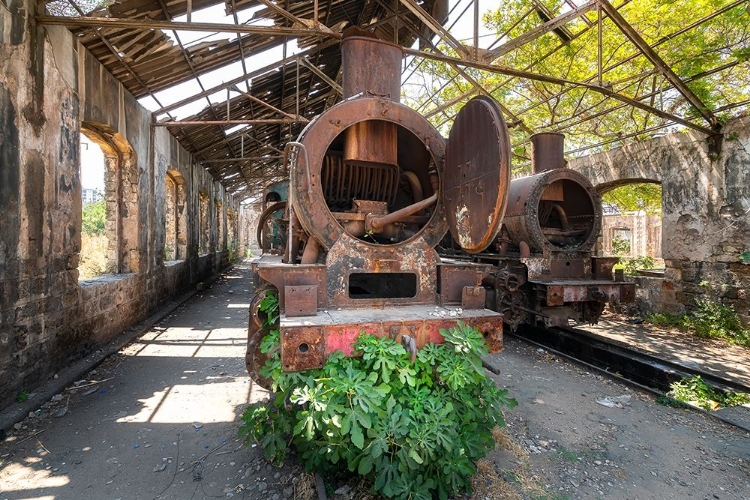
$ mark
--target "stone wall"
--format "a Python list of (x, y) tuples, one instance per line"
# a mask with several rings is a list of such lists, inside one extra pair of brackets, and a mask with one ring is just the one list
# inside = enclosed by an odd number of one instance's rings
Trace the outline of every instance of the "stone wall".
[[(217, 184), (165, 130), (151, 126), (151, 115), (86, 51), (66, 28), (36, 26), (33, 19), (35, 3), (28, 0), (7, 0), (0, 4), (0, 244), (0, 408), (11, 402), (20, 391), (30, 391), (73, 361), (82, 358), (150, 315), (160, 306), (214, 274), (228, 263), (227, 245), (238, 240), (236, 232), (224, 231), (221, 241), (217, 238), (219, 221), (226, 226), (226, 208), (238, 211), (238, 203)], [(111, 257), (117, 272), (89, 280), (79, 281), (78, 265), (81, 248), (81, 187), (79, 145), (82, 128), (101, 144), (111, 168), (108, 184), (108, 232), (112, 234)], [(174, 260), (165, 263), (167, 170), (178, 179), (183, 197), (169, 230), (182, 248)], [(197, 193), (201, 190), (210, 193), (210, 253), (198, 258)], [(217, 214), (215, 200), (225, 208)]]
[(705, 138), (702, 134), (691, 132), (671, 134), (660, 138), (631, 144), (618, 149), (570, 161), (569, 166), (587, 176), (602, 190), (630, 182), (646, 180), (662, 183), (662, 252), (666, 268), (660, 301), (663, 310), (678, 313), (692, 307), (696, 298), (706, 297), (733, 305), (746, 323), (750, 322), (750, 266), (742, 264), (738, 257), (741, 252), (750, 250), (750, 116), (731, 121), (725, 127), (722, 151), (719, 157), (709, 154)]

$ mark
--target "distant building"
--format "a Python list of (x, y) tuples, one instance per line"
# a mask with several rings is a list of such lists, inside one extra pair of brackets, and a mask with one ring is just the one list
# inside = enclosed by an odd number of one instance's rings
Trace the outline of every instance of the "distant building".
[(87, 188), (82, 188), (82, 200), (83, 204), (85, 204), (101, 200), (102, 196), (101, 192), (95, 189)]

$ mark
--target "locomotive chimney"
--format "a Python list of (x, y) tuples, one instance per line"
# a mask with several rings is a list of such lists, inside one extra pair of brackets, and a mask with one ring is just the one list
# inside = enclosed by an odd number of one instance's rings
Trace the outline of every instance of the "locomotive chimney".
[(536, 174), (542, 172), (555, 169), (565, 168), (564, 151), (564, 135), (557, 133), (539, 133), (531, 136), (531, 150), (532, 174)]
[[(355, 28), (351, 28), (344, 33), (344, 38), (341, 44), (342, 56), (342, 78), (343, 98), (347, 99), (355, 96), (380, 98), (400, 102), (401, 65), (403, 56), (401, 47), (375, 38), (372, 34)], [(389, 173), (384, 176), (398, 179), (398, 129), (395, 123), (383, 120), (371, 119), (356, 123), (345, 130), (344, 152), (344, 163), (348, 165), (378, 165)]]
[(401, 67), (403, 58), (402, 47), (378, 39), (370, 33), (354, 28), (350, 28), (344, 32), (341, 45), (342, 55), (342, 78), (343, 98), (347, 99), (358, 94), (364, 97), (380, 97), (400, 102)]

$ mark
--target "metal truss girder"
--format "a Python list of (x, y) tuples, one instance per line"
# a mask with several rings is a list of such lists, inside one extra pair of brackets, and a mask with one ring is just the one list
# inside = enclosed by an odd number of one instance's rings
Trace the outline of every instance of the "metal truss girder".
[(525, 79), (544, 82), (563, 86), (567, 85), (576, 86), (589, 89), (633, 106), (648, 112), (698, 131), (710, 136), (716, 136), (716, 131), (693, 123), (687, 120), (644, 104), (631, 98), (618, 94), (604, 87), (597, 85), (572, 81), (525, 71), (459, 59), (448, 56), (428, 53), (410, 49), (404, 49), (404, 54), (432, 59), (451, 64), (463, 65), (490, 72)]
[(697, 110), (710, 125), (714, 134), (718, 133), (721, 129), (721, 125), (716, 117), (671, 68), (609, 2), (608, 0), (597, 0), (601, 5), (602, 9), (610, 19), (659, 71)]

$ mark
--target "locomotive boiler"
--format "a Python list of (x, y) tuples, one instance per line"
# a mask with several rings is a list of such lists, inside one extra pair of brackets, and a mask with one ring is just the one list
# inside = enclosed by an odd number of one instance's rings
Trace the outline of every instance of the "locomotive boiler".
[(594, 256), (593, 251), (601, 231), (602, 217), (601, 198), (589, 180), (580, 173), (567, 168), (563, 154), (564, 135), (555, 133), (543, 133), (531, 136), (532, 175), (511, 180), (502, 228), (494, 246), (494, 251), (480, 255), (476, 260), (496, 263), (497, 271), (486, 283), (493, 292), (490, 299), (491, 307), (504, 315), (506, 324), (515, 330), (519, 324), (568, 325), (570, 320), (578, 323), (596, 324), (607, 302), (633, 302), (635, 285), (613, 277), (613, 266), (619, 258)]
[(286, 199), (271, 200), (261, 220), (260, 234), (280, 207), (285, 207), (280, 255), (265, 254), (252, 266), (256, 293), (252, 299), (246, 361), (248, 370), (255, 380), (264, 383), (258, 372), (266, 360), (258, 345), (265, 333), (260, 304), (269, 289), (277, 294), (280, 308), (281, 358), (283, 370), (294, 371), (320, 367), (336, 349), (351, 356), (353, 340), (362, 332), (386, 336), (403, 343), (413, 353), (428, 342), (442, 342), (439, 329), (453, 327), (459, 319), (481, 330), (495, 352), (502, 347), (503, 315), (485, 308), (486, 290), (483, 283), (495, 269), (495, 263), (478, 263), (441, 258), (435, 249), (449, 230), (463, 250), (471, 254), (482, 252), (495, 240), (504, 215), (509, 177), (509, 145), (507, 129), (497, 103), (489, 97), (474, 98), (459, 112), (447, 141), (421, 114), (399, 103), (402, 54), (401, 47), (366, 36), (345, 36), (342, 42), (343, 101), (323, 112), (304, 129), (296, 142), (286, 145), (283, 160), (290, 174)]

